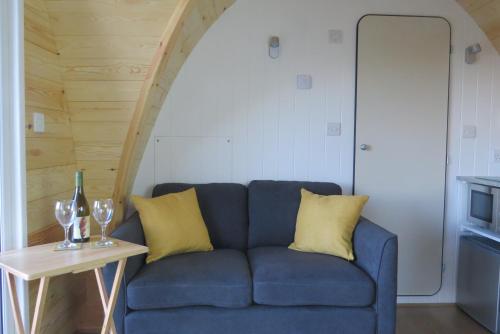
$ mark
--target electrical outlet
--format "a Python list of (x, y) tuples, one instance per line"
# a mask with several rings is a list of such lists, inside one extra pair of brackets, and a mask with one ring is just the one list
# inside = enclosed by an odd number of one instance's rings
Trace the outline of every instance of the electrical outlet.
[(327, 136), (341, 136), (341, 123), (329, 122), (327, 125)]
[(328, 31), (329, 35), (329, 43), (332, 44), (342, 44), (343, 40), (343, 31), (341, 30), (336, 29), (332, 29)]
[(493, 162), (498, 163), (500, 163), (500, 149), (494, 149), (493, 154)]
[(297, 88), (303, 90), (307, 90), (312, 89), (312, 76), (308, 74), (301, 74), (297, 75)]
[(463, 128), (462, 134), (462, 138), (467, 139), (471, 139), (476, 138), (476, 126), (472, 125), (464, 125)]

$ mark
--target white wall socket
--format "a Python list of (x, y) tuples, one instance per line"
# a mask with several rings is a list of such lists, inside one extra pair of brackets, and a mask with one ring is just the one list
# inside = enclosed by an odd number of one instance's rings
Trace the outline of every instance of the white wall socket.
[(330, 121), (327, 125), (327, 136), (341, 136), (341, 123), (331, 122)]
[(464, 125), (463, 127), (462, 134), (462, 138), (467, 139), (477, 138), (476, 137), (476, 126), (472, 125)]
[(297, 88), (303, 90), (307, 90), (312, 89), (312, 76), (308, 74), (298, 74), (297, 77)]
[(332, 29), (328, 31), (329, 37), (329, 43), (332, 44), (342, 44), (343, 40), (343, 31), (341, 30), (336, 29)]

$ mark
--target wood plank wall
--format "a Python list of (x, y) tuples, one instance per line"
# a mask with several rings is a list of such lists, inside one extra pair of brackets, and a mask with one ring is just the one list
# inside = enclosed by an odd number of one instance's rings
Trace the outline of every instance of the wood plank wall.
[[(162, 34), (178, 1), (178, 0), (42, 0), (46, 7), (50, 26), (53, 32), (54, 50), (59, 56), (61, 82), (64, 88), (65, 106), (71, 120), (72, 130), (69, 134), (74, 144), (74, 168), (83, 169), (86, 196), (90, 203), (97, 198), (112, 196), (123, 145), (140, 90), (143, 84)], [(84, 296), (79, 296), (79, 300), (71, 307), (76, 307), (75, 326), (80, 331), (91, 331), (100, 326), (103, 314), (95, 279), (92, 274), (84, 273), (78, 284), (86, 287)], [(63, 312), (59, 312), (59, 317), (67, 317)], [(93, 233), (96, 233), (96, 225), (92, 224)], [(53, 233), (53, 229), (44, 232)]]
[(71, 0), (45, 0), (62, 65), (62, 78), (72, 122), (77, 168), (85, 170), (85, 191), (89, 201), (101, 197), (111, 197), (115, 181), (123, 145), (138, 96), (161, 36), (177, 3), (177, 0), (110, 0), (106, 1), (98, 0), (79, 1)]
[[(73, 172), (77, 168), (69, 113), (66, 106), (61, 67), (55, 40), (49, 21), (48, 13), (43, 0), (25, 0), (25, 53), (26, 111), (26, 144), (28, 231), (30, 245), (52, 241), (46, 237), (58, 238), (62, 236), (60, 227), (54, 228), (55, 221), (53, 210), (53, 204), (56, 199), (70, 197), (73, 187)], [(77, 301), (80, 293), (78, 288), (81, 278), (77, 276), (62, 276), (50, 282), (46, 309), (46, 316), (42, 325), (41, 333), (72, 333), (76, 328), (75, 316), (77, 311)], [(33, 112), (42, 112), (45, 116), (45, 132), (41, 134), (34, 133), (32, 129)], [(30, 286), (30, 310), (32, 315), (34, 306), (38, 282), (33, 282)], [(47, 229), (52, 233), (46, 233)]]
[[(62, 239), (62, 234), (53, 217), (53, 204), (56, 199), (70, 197), (73, 187), (73, 174), (76, 169), (85, 169), (85, 189), (89, 203), (96, 198), (112, 196), (125, 141), (140, 94), (155, 62), (153, 58), (161, 47), (162, 37), (174, 10), (182, 0), (25, 0), (26, 95), (28, 212), (28, 225), (30, 245)], [(102, 320), (101, 306), (93, 276), (86, 274), (64, 276), (51, 282), (42, 333), (69, 333), (96, 329)], [(204, 32), (232, 0), (205, 0), (195, 7), (194, 15), (181, 24), (182, 37), (175, 44), (174, 51), (177, 55), (169, 72), (162, 68), (160, 82), (167, 85), (159, 96), (156, 91), (147, 98), (162, 103), (170, 85), (191, 50)], [(37, 111), (45, 114), (46, 130), (44, 134), (36, 134), (31, 129), (32, 113)], [(37, 284), (31, 284), (29, 296), (34, 298)], [(148, 118), (150, 127), (152, 118)]]
[(457, 0), (458, 3), (471, 15), (486, 34), (499, 53), (500, 51), (500, 0)]

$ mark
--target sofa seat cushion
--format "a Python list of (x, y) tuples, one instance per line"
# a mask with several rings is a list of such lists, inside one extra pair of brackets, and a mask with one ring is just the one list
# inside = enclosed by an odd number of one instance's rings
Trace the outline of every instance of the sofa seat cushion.
[(244, 253), (236, 250), (220, 249), (209, 252), (205, 252), (174, 255), (146, 265), (142, 269), (131, 281), (127, 287), (127, 296), (128, 306), (133, 310), (156, 309), (191, 306), (212, 306), (232, 308), (246, 307), (251, 304), (251, 293), (252, 283), (247, 259)]
[(256, 304), (280, 306), (301, 306), (321, 306), (360, 307), (371, 305), (374, 301), (375, 291), (374, 283), (364, 271), (352, 263), (334, 256), (322, 254), (298, 252), (284, 247), (262, 247), (249, 250), (248, 254), (253, 275), (253, 299)]

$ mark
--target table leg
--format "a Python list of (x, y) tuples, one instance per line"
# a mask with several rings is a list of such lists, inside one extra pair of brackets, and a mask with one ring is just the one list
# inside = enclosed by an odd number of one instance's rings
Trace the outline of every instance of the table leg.
[(15, 276), (12, 274), (6, 271), (6, 279), (8, 287), (11, 305), (14, 318), (15, 322), (16, 329), (18, 334), (25, 334), (24, 326), (23, 323), (20, 310), (16, 287)]
[(41, 277), (38, 291), (36, 303), (33, 320), (31, 331), (31, 334), (37, 334), (40, 332), (40, 328), (42, 321), (43, 314), (45, 306), (46, 297), (50, 280), (50, 277)]
[(127, 260), (126, 258), (119, 260), (111, 292), (104, 314), (104, 321), (102, 329), (100, 334), (108, 334), (111, 326), (113, 314), (116, 303), (123, 274)]
[[(106, 289), (102, 272), (101, 268), (95, 268), (94, 270), (98, 286), (99, 291), (104, 312), (106, 312), (107, 306), (109, 302), (109, 298)], [(116, 329), (114, 321), (112, 317), (110, 319), (110, 329), (109, 333), (114, 334), (116, 334)]]

